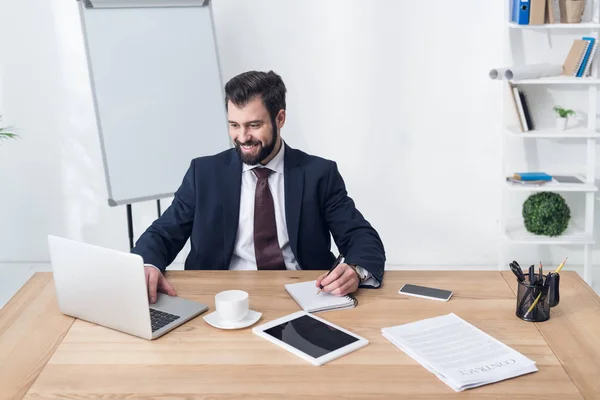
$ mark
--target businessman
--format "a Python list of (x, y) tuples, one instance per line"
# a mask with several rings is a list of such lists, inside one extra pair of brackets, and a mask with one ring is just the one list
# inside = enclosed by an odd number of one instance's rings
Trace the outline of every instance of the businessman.
[(218, 154), (194, 159), (175, 194), (171, 205), (140, 237), (132, 251), (144, 259), (149, 298), (151, 303), (155, 303), (157, 290), (173, 296), (177, 294), (162, 273), (190, 238), (191, 250), (185, 262), (185, 269), (240, 270), (330, 270), (336, 258), (331, 251), (330, 233), (344, 258), (331, 273), (324, 272), (317, 280), (316, 286), (323, 286), (323, 291), (339, 296), (354, 292), (360, 287), (379, 287), (383, 280), (385, 256), (384, 247), (377, 232), (356, 208), (354, 202), (347, 194), (344, 183), (335, 162), (307, 154), (287, 146), (280, 135), (286, 120), (286, 88), (280, 76), (272, 72), (249, 71), (232, 78), (225, 86), (225, 100), (229, 125), (229, 135), (235, 147)]

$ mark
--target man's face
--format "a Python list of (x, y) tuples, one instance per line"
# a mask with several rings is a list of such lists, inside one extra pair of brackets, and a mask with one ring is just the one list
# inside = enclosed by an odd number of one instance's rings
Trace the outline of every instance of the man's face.
[[(228, 107), (229, 133), (242, 162), (249, 165), (255, 165), (268, 159), (269, 161), (278, 141), (277, 128), (273, 126), (268, 112), (260, 98), (255, 97), (242, 107), (238, 107), (230, 101)], [(280, 120), (280, 114), (276, 119)]]

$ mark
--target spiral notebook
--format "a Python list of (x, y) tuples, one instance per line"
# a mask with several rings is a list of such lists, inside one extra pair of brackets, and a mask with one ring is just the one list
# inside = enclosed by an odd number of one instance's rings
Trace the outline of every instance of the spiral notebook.
[(355, 307), (358, 303), (358, 300), (351, 294), (344, 296), (336, 296), (326, 292), (317, 293), (316, 280), (309, 281), (290, 284), (285, 284), (285, 289), (304, 311), (309, 312), (315, 312), (351, 308)]
[(572, 76), (577, 76), (579, 70), (581, 66), (588, 47), (590, 43), (588, 40), (578, 39), (573, 41), (573, 43), (569, 52), (564, 62), (563, 67), (563, 75)]

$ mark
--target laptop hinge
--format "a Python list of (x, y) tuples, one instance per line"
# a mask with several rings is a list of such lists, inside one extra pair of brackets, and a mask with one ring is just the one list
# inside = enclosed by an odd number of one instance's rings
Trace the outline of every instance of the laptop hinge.
[(206, 6), (210, 0), (76, 0), (78, 1), (82, 1), (84, 6), (87, 8), (103, 9), (101, 8), (149, 8), (172, 7), (195, 7)]

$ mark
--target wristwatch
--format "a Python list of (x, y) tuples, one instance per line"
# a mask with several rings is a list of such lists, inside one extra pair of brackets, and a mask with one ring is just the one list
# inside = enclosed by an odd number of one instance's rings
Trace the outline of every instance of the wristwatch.
[(367, 279), (368, 273), (368, 272), (359, 266), (358, 265), (348, 264), (355, 272), (357, 275), (359, 279), (359, 282), (362, 283)]

